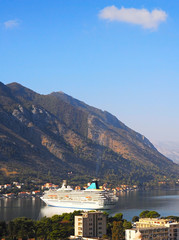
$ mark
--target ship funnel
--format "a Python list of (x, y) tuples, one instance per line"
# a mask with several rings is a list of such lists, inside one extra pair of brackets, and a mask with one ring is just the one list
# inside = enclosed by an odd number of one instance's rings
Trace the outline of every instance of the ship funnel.
[(94, 179), (91, 184), (87, 189), (99, 189), (98, 180), (96, 179)]
[(67, 181), (65, 180), (63, 180), (62, 187), (65, 187), (66, 189), (67, 185)]

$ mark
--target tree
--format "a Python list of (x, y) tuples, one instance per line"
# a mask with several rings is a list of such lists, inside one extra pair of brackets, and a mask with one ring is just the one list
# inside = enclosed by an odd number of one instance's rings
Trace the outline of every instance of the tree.
[(123, 219), (123, 214), (121, 213), (116, 213), (118, 214), (114, 214), (116, 215), (113, 217), (115, 221), (122, 221)]
[(17, 218), (13, 220), (13, 225), (14, 223), (13, 228), (14, 234), (17, 238), (21, 238), (26, 239), (35, 237), (34, 236), (34, 221), (31, 219), (30, 219), (23, 217), (19, 217), (21, 218)]
[(7, 232), (7, 227), (5, 221), (0, 221), (0, 239), (6, 236)]
[(112, 235), (112, 240), (123, 240), (124, 238), (124, 233), (123, 222), (121, 221), (115, 221), (113, 222)]
[(178, 222), (179, 222), (179, 216), (168, 216), (166, 217), (162, 217), (165, 219), (172, 219)]
[(61, 222), (63, 220), (63, 216), (61, 215), (55, 215), (51, 217), (51, 221), (54, 222)]
[(39, 221), (37, 223), (37, 237), (42, 238), (45, 240), (49, 239), (50, 234), (52, 230), (52, 220), (49, 218), (45, 217), (43, 218)]
[(11, 221), (8, 223), (8, 234), (10, 238), (10, 239), (14, 239), (15, 236), (14, 223), (15, 222)]
[(102, 239), (108, 239), (108, 237), (105, 233), (102, 237)]
[(147, 215), (148, 218), (156, 218), (160, 217), (160, 214), (158, 212), (154, 211), (150, 211)]
[(106, 215), (107, 219), (109, 217), (109, 213), (105, 211), (104, 210), (103, 214)]
[(132, 218), (132, 222), (135, 222), (139, 221), (139, 217), (137, 216), (135, 216)]
[(150, 212), (147, 210), (145, 210), (141, 212), (139, 216), (141, 218), (147, 218), (147, 214)]
[(53, 230), (50, 234), (50, 239), (53, 240), (61, 239), (61, 234), (62, 236), (60, 229), (55, 229), (57, 230)]
[(146, 210), (142, 212), (141, 212), (139, 216), (141, 217), (139, 218), (156, 218), (160, 217), (160, 214), (159, 213), (155, 211), (150, 211)]
[(125, 229), (131, 229), (132, 227), (132, 225), (130, 221), (124, 220), (123, 227)]

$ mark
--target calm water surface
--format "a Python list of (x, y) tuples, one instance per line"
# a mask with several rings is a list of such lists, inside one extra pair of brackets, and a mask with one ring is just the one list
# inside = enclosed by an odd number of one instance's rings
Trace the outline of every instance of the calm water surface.
[[(146, 210), (154, 210), (159, 212), (163, 216), (167, 216), (172, 215), (179, 216), (179, 190), (170, 190), (165, 191), (161, 190), (157, 190), (153, 191), (135, 191), (124, 193), (119, 194), (119, 201), (115, 208), (109, 213), (112, 215), (121, 212), (123, 213), (125, 219), (131, 220), (133, 216), (138, 215), (141, 211)], [(24, 216), (35, 219), (39, 219), (44, 216), (50, 217), (56, 214), (61, 214), (65, 212), (72, 212), (72, 209), (60, 209), (56, 207), (49, 207), (44, 204), (39, 198), (34, 199), (28, 198), (30, 199), (0, 199), (0, 220), (3, 220), (7, 221), (19, 217)]]

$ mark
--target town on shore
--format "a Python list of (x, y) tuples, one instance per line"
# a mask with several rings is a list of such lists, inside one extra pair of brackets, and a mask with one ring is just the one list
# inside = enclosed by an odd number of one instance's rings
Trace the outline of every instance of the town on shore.
[[(42, 196), (43, 192), (47, 190), (54, 189), (54, 190), (59, 188), (59, 185), (58, 185), (51, 183), (46, 183), (42, 185), (38, 184), (38, 185), (34, 182), (31, 183), (30, 187), (23, 183), (16, 182), (12, 182), (12, 184), (8, 184), (0, 185), (0, 198), (23, 198), (34, 197), (38, 197)], [(138, 186), (136, 185), (130, 185), (122, 184), (115, 188), (111, 188), (107, 186), (107, 183), (106, 183), (99, 187), (101, 188), (101, 189), (109, 191), (113, 191), (114, 194), (116, 194), (120, 192), (124, 192), (138, 190)], [(78, 186), (75, 186), (74, 189), (77, 190), (86, 189), (91, 184), (90, 182), (88, 183), (82, 187)]]

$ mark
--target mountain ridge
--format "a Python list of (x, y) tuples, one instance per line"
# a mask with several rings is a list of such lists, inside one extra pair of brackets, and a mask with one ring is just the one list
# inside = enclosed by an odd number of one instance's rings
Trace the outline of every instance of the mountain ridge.
[(64, 101), (73, 105), (80, 108), (80, 109), (87, 110), (85, 109), (91, 110), (89, 111), (95, 115), (96, 110), (99, 113), (104, 114), (103, 121), (104, 119), (115, 127), (120, 128), (125, 130), (127, 129), (135, 133), (138, 137), (144, 139), (142, 140), (146, 140), (146, 144), (147, 142), (154, 150), (154, 148), (156, 149), (153, 144), (150, 143), (148, 139), (144, 136), (136, 132), (128, 127), (123, 123), (119, 120), (113, 115), (107, 111), (103, 111), (99, 109), (92, 107), (88, 105), (83, 102), (76, 99), (68, 95), (63, 92), (59, 91), (61, 92), (56, 92), (50, 93), (53, 95), (59, 97), (64, 100)]
[(5, 85), (0, 82), (0, 164), (10, 170), (14, 169), (18, 172), (17, 176), (11, 176), (22, 178), (28, 175), (28, 178), (56, 179), (69, 178), (68, 173), (73, 171), (73, 177), (76, 178), (85, 176), (88, 178), (97, 174), (102, 178), (118, 182), (124, 181), (142, 183), (166, 177), (177, 177), (179, 170), (179, 166), (159, 153), (150, 141), (142, 135), (129, 128), (114, 116), (106, 111), (101, 110), (90, 106), (61, 92), (54, 92), (50, 94), (44, 95), (39, 94), (17, 83), (13, 83)]

